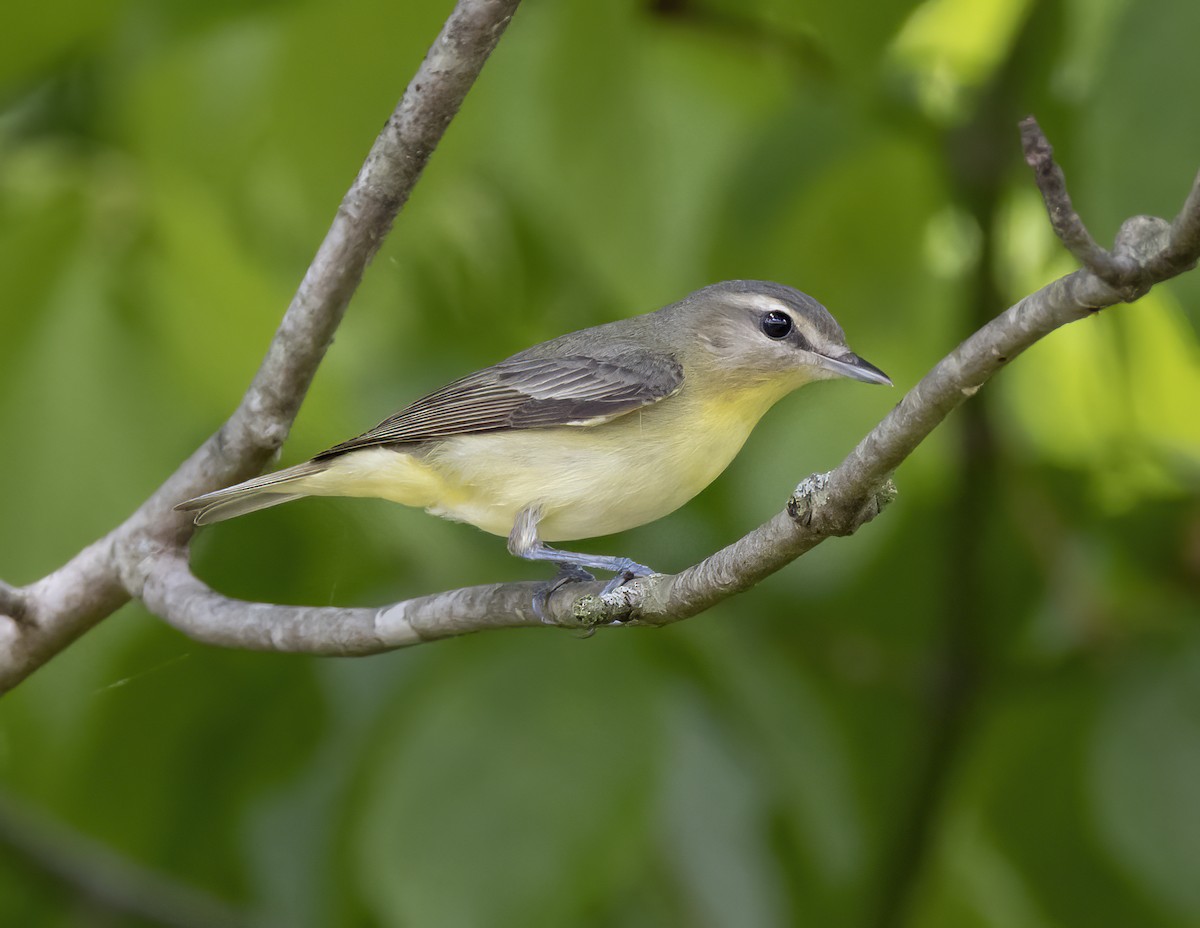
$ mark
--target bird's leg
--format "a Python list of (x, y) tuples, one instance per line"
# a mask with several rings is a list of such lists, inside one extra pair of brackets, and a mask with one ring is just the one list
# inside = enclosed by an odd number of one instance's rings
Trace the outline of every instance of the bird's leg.
[(544, 620), (544, 608), (551, 593), (568, 582), (593, 579), (587, 568), (613, 572), (617, 575), (606, 585), (602, 593), (608, 593), (634, 577), (652, 575), (655, 571), (628, 558), (580, 553), (556, 549), (542, 542), (538, 536), (537, 525), (542, 513), (535, 506), (519, 512), (508, 538), (508, 550), (514, 555), (525, 559), (550, 561), (558, 566), (558, 576), (535, 595), (533, 605), (535, 613)]

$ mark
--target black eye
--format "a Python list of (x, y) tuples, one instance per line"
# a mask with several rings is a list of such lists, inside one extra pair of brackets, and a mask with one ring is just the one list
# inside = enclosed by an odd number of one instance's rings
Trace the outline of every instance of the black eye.
[(786, 313), (779, 311), (770, 311), (763, 316), (761, 322), (761, 329), (767, 336), (773, 339), (781, 339), (787, 337), (793, 327), (792, 319)]

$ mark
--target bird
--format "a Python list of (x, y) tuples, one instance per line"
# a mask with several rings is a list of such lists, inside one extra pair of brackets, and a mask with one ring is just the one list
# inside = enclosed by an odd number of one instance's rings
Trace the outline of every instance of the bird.
[(796, 288), (768, 281), (730, 280), (704, 287), (656, 311), (569, 333), (532, 347), (427, 394), (364, 433), (326, 449), (305, 462), (181, 502), (174, 508), (193, 513), (196, 525), (206, 525), (309, 496), (380, 497), (506, 537), (509, 551), (520, 558), (556, 564), (558, 576), (533, 603), (540, 616), (549, 591), (570, 580), (594, 580), (591, 569), (614, 573), (604, 592), (655, 571), (629, 558), (569, 551), (549, 544), (608, 535), (658, 520), (688, 502), (726, 469), (763, 415), (781, 398), (812, 381), (841, 378), (891, 386), (888, 375), (850, 350), (842, 329), (824, 305)]

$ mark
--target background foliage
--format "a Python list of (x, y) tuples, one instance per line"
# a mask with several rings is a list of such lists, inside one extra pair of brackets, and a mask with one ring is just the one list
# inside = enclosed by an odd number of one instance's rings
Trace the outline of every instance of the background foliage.
[[(1200, 923), (1200, 415), (1200, 277), (1194, 275), (1047, 339), (979, 394), (898, 472), (899, 502), (855, 538), (830, 542), (756, 589), (699, 618), (659, 632), (492, 634), (358, 661), (234, 653), (196, 645), (130, 605), (41, 671), (0, 706), (0, 918), (21, 925), (148, 924), (83, 891), (89, 878), (144, 901), (160, 879), (173, 924), (221, 924), (220, 915), (175, 896), (189, 886), (265, 925), (1174, 926)], [(871, 4), (727, 0), (527, 1), (373, 266), (283, 453), (287, 464), (369, 426), (423, 391), (553, 334), (653, 308), (722, 277), (765, 277), (799, 285), (833, 308), (857, 349), (906, 388), (978, 322), (1072, 266), (1052, 237), (1020, 157), (1015, 121), (1034, 111), (1057, 146), (1080, 210), (1102, 240), (1130, 213), (1175, 214), (1200, 159), (1200, 131), (1187, 102), (1200, 81), (1200, 5), (1187, 0), (885, 0)], [(137, 0), (50, 0), (9, 10), (0, 43), (0, 427), (9, 437), (0, 496), (0, 573), (12, 583), (35, 580), (119, 521), (232, 409), (372, 137), (448, 12), (449, 0), (174, 4)], [(198, 572), (224, 593), (285, 602), (373, 604), (465, 584), (537, 575), (486, 535), (377, 501), (305, 501), (205, 531), (196, 542)], [(840, 382), (810, 387), (772, 413), (719, 484), (670, 519), (593, 545), (674, 571), (777, 511), (799, 477), (832, 466), (899, 396)]]

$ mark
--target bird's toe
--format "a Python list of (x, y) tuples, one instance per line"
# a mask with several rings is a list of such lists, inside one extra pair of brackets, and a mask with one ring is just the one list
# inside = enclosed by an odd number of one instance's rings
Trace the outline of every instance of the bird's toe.
[(546, 613), (550, 597), (556, 590), (568, 583), (575, 582), (586, 582), (595, 580), (594, 575), (578, 565), (568, 564), (560, 564), (557, 575), (552, 580), (542, 584), (534, 594), (532, 602), (532, 607), (535, 614), (543, 624), (556, 624), (549, 620)]

